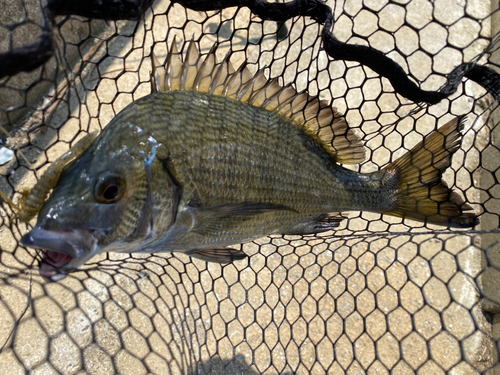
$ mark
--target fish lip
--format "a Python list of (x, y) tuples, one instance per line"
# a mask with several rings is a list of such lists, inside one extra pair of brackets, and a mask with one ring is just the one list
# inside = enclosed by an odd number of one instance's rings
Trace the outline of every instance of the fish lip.
[(35, 227), (27, 234), (22, 237), (21, 242), (23, 245), (38, 249), (52, 251), (58, 253), (62, 253), (77, 258), (81, 257), (85, 251), (89, 246), (84, 241), (86, 235), (90, 234), (90, 231), (78, 230), (47, 230), (40, 227)]
[(21, 243), (26, 246), (42, 250), (43, 256), (40, 262), (39, 267), (40, 275), (47, 281), (58, 281), (64, 279), (70, 270), (75, 269), (84, 263), (94, 255), (98, 246), (98, 238), (99, 233), (93, 230), (76, 229), (68, 230), (47, 230), (40, 227), (35, 227), (27, 234), (22, 237)]
[(67, 266), (74, 259), (72, 256), (47, 250), (44, 250), (42, 259), (40, 261), (39, 268), (39, 272), (42, 277), (45, 281), (58, 281), (64, 279), (68, 274), (67, 270), (64, 270), (63, 267)]

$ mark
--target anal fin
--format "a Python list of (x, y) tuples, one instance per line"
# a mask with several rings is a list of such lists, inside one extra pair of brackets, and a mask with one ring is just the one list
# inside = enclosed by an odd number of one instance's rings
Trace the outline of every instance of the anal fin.
[(231, 263), (238, 260), (242, 260), (248, 257), (243, 251), (232, 248), (213, 248), (215, 249), (193, 250), (187, 253), (186, 254), (192, 257), (208, 262), (213, 262), (223, 264)]

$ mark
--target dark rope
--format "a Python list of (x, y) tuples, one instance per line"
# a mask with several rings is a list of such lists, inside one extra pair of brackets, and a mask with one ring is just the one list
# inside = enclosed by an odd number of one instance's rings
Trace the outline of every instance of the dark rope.
[(12, 49), (6, 52), (0, 52), (0, 78), (7, 76), (11, 76), (20, 72), (28, 72), (35, 69), (49, 60), (52, 55), (54, 47), (52, 33), (51, 31), (43, 31), (41, 35), (31, 42), (27, 43), (21, 47)]
[(325, 28), (323, 30), (323, 47), (329, 56), (339, 60), (356, 61), (370, 68), (377, 73), (390, 81), (395, 91), (406, 98), (418, 103), (423, 102), (433, 104), (437, 103), (451, 94), (440, 92), (422, 90), (412, 81), (408, 77), (402, 67), (379, 51), (369, 47), (360, 45), (352, 45), (341, 42), (333, 36), (334, 35)]
[(379, 51), (370, 47), (344, 43), (335, 38), (330, 30), (333, 28), (333, 16), (332, 9), (320, 0), (297, 0), (287, 3), (269, 3), (264, 0), (219, 0), (215, 1), (195, 0), (172, 0), (188, 8), (200, 11), (217, 10), (233, 6), (245, 6), (262, 19), (282, 22), (297, 16), (310, 17), (320, 23), (325, 24), (322, 34), (323, 48), (329, 56), (335, 59), (359, 62), (389, 80), (397, 93), (414, 102), (419, 103), (423, 102), (431, 104), (435, 104), (456, 92), (463, 78), (467, 77), (482, 86), (495, 97), (495, 100), (500, 101), (500, 75), (490, 68), (481, 65), (461, 64), (448, 75), (448, 83), (438, 91), (429, 91), (423, 90), (410, 80), (402, 67)]
[(139, 20), (145, 12), (152, 4), (155, 0), (74, 0), (70, 1), (64, 0), (49, 0), (42, 9), (42, 34), (34, 40), (20, 47), (4, 52), (0, 52), (0, 79), (6, 76), (11, 76), (20, 72), (27, 72), (31, 71), (45, 63), (53, 54), (55, 45), (53, 40), (52, 25), (55, 16), (60, 15), (76, 15), (90, 18), (94, 18), (108, 20)]
[[(332, 9), (320, 0), (296, 0), (286, 3), (269, 3), (265, 0), (172, 0), (188, 8), (198, 11), (220, 10), (229, 7), (247, 7), (261, 19), (282, 22), (297, 16), (307, 16), (324, 25), (322, 33), (323, 47), (329, 56), (335, 59), (358, 62), (368, 67), (390, 81), (395, 91), (404, 97), (417, 103), (423, 102), (434, 104), (455, 93), (463, 78), (469, 78), (483, 87), (494, 96), (495, 100), (500, 101), (500, 75), (490, 68), (476, 64), (468, 63), (459, 65), (448, 76), (448, 82), (439, 91), (428, 91), (420, 89), (414, 82), (410, 80), (402, 67), (379, 51), (370, 47), (344, 43), (335, 38), (331, 31), (334, 25)], [(56, 15), (65, 15), (72, 14), (92, 18), (111, 20), (125, 19), (138, 21), (152, 4), (153, 0), (49, 0), (46, 13), (51, 14), (50, 21)], [(32, 42), (7, 52), (0, 53), (0, 78), (23, 71), (30, 71), (47, 61), (52, 54), (54, 46), (50, 27), (45, 27), (42, 35)], [(49, 24), (45, 15), (45, 24)]]
[(293, 17), (300, 16), (307, 16), (312, 18), (323, 25), (332, 14), (331, 8), (323, 2), (319, 0), (296, 0), (286, 3), (269, 3), (265, 0), (217, 0), (213, 1), (195, 0), (173, 0), (172, 3), (180, 3), (185, 7), (193, 10), (200, 11), (218, 10), (234, 6), (247, 7), (255, 14), (264, 20), (281, 21), (285, 21)]
[(20, 47), (12, 49), (6, 52), (0, 52), (0, 78), (13, 75), (23, 71), (26, 72), (32, 71), (50, 59), (52, 55), (54, 47), (54, 43), (52, 31), (52, 16), (50, 11), (46, 8), (42, 8), (42, 32), (36, 39)]
[(154, 0), (70, 0), (49, 0), (48, 6), (56, 15), (77, 15), (89, 18), (111, 20), (139, 20), (148, 8), (153, 4)]
[(477, 83), (487, 90), (495, 99), (498, 102), (500, 102), (500, 87), (499, 83), (500, 77), (498, 73), (492, 69), (488, 67), (479, 65), (475, 65), (465, 74), (465, 78), (466, 77)]

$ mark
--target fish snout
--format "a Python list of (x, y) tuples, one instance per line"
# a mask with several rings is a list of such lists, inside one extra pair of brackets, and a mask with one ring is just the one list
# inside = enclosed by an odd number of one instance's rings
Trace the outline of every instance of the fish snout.
[(48, 230), (38, 226), (22, 237), (21, 243), (26, 246), (42, 250), (43, 254), (40, 264), (40, 275), (47, 281), (58, 281), (66, 277), (68, 271), (77, 268), (93, 256), (98, 246), (98, 241), (92, 230)]
[(94, 244), (95, 240), (88, 231), (80, 230), (47, 230), (40, 227), (35, 227), (27, 234), (22, 237), (21, 242), (24, 246), (61, 253), (76, 258), (80, 258), (91, 249)]

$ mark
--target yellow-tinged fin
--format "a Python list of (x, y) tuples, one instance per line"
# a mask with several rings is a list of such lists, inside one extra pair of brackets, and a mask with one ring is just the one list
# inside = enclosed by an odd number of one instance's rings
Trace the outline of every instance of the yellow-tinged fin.
[(156, 56), (152, 53), (152, 67), (151, 84), (153, 92), (176, 90), (198, 91), (231, 98), (258, 107), (277, 112), (291, 119), (306, 133), (318, 141), (329, 154), (333, 156), (336, 161), (343, 164), (357, 164), (365, 160), (365, 149), (359, 137), (348, 126), (344, 118), (333, 108), (325, 102), (310, 96), (306, 93), (299, 93), (291, 86), (282, 87), (276, 79), (269, 81), (262, 70), (253, 75), (243, 63), (236, 71), (230, 62), (230, 52), (220, 63), (216, 62), (215, 47), (204, 57), (200, 56), (197, 46), (194, 40), (190, 42), (184, 60), (177, 49), (175, 37), (165, 63), (162, 66)]
[(397, 175), (399, 184), (399, 192), (397, 196), (397, 208), (385, 213), (392, 215), (416, 220), (433, 224), (464, 228), (474, 226), (477, 222), (477, 217), (473, 210), (457, 193), (450, 190), (441, 178), (442, 173), (450, 166), (452, 154), (460, 147), (461, 141), (460, 131), (464, 128), (463, 118), (455, 118), (432, 133), (405, 155), (387, 166), (384, 170), (388, 173)]
[(165, 67), (165, 71), (164, 88), (161, 90), (181, 90), (181, 77), (183, 69), (183, 65), (182, 58), (181, 54), (177, 51), (176, 40), (174, 36), (171, 48), (166, 60)]

